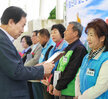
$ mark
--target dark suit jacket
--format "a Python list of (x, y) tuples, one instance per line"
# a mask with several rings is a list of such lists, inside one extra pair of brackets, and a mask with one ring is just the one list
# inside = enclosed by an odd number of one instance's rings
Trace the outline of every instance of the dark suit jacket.
[(31, 54), (30, 53), (32, 49), (31, 48), (25, 53), (24, 54), (24, 55), (22, 58), (24, 64), (27, 58), (27, 54)]
[(44, 74), (44, 70), (43, 66), (31, 67), (33, 66), (29, 67), (24, 67), (23, 63), (19, 54), (14, 46), (10, 40), (4, 32), (0, 29), (0, 99), (30, 99), (29, 97), (29, 93), (27, 84), (27, 80), (29, 80), (42, 79)]

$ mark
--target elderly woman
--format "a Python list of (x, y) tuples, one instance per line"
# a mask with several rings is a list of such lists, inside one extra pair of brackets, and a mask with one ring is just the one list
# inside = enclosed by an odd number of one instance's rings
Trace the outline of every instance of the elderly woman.
[(31, 48), (32, 43), (31, 38), (32, 37), (26, 35), (21, 38), (21, 42), (22, 46), (24, 49), (22, 52), (23, 55), (22, 58), (24, 64), (27, 58), (27, 54), (29, 54), (30, 53), (32, 49)]
[(88, 44), (91, 49), (90, 53), (85, 56), (83, 60), (79, 74), (78, 73), (76, 80), (77, 85), (77, 89), (79, 85), (80, 94), (78, 91), (78, 89), (75, 90), (77, 91), (76, 94), (78, 96), (73, 99), (108, 99), (108, 25), (101, 19), (95, 19), (87, 25), (85, 32), (86, 32), (88, 37), (87, 38)]
[[(64, 35), (65, 27), (61, 24), (56, 24), (52, 26), (51, 29), (51, 37), (53, 41), (54, 41), (56, 45), (54, 46), (53, 47), (50, 51), (48, 55), (48, 59), (49, 58), (55, 53), (59, 51), (63, 51), (68, 45), (68, 44), (64, 39)], [(44, 95), (45, 93), (44, 98), (45, 99), (53, 99), (53, 95), (52, 97), (47, 91), (46, 94), (44, 90)], [(48, 80), (44, 80), (42, 81), (43, 83), (44, 84), (48, 86), (51, 78), (53, 76), (51, 75)], [(54, 73), (54, 69), (55, 70), (57, 66), (59, 61), (58, 60), (55, 64), (55, 66), (52, 71), (52, 73)], [(47, 94), (47, 98), (46, 96)], [(52, 79), (53, 81), (53, 78)]]
[[(51, 50), (49, 54), (49, 58), (50, 57), (55, 53), (59, 51), (63, 51), (68, 45), (68, 44), (64, 39), (64, 35), (65, 27), (61, 24), (56, 24), (52, 26), (51, 31), (51, 37), (52, 39), (56, 44)], [(58, 62), (58, 60), (55, 64), (55, 66), (52, 72), (54, 71), (57, 66)]]

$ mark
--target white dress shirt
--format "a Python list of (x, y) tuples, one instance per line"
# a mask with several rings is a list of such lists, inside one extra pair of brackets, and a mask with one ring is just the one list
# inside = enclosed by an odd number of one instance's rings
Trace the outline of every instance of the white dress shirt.
[(14, 39), (11, 35), (2, 28), (0, 26), (0, 28), (8, 37), (13, 44)]

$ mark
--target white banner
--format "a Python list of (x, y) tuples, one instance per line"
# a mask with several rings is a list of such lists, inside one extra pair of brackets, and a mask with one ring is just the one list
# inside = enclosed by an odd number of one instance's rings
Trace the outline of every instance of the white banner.
[[(66, 0), (66, 18), (67, 26), (69, 22), (72, 21), (77, 21), (81, 22), (81, 23), (85, 28), (87, 24), (89, 22), (93, 19), (97, 18), (101, 18), (105, 20), (106, 19), (108, 23), (107, 17), (108, 19), (108, 0)], [(85, 38), (84, 36), (83, 39)]]

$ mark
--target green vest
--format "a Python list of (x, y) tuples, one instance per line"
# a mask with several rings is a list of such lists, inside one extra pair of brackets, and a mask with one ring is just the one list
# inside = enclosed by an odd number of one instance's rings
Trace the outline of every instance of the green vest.
[[(59, 63), (57, 67), (57, 71), (59, 71), (63, 72), (68, 64), (71, 56), (72, 56), (73, 52), (72, 50), (71, 50), (67, 52), (66, 55), (60, 58)], [(61, 95), (71, 96), (75, 96), (75, 77), (67, 86), (67, 88), (63, 90), (61, 90)]]

